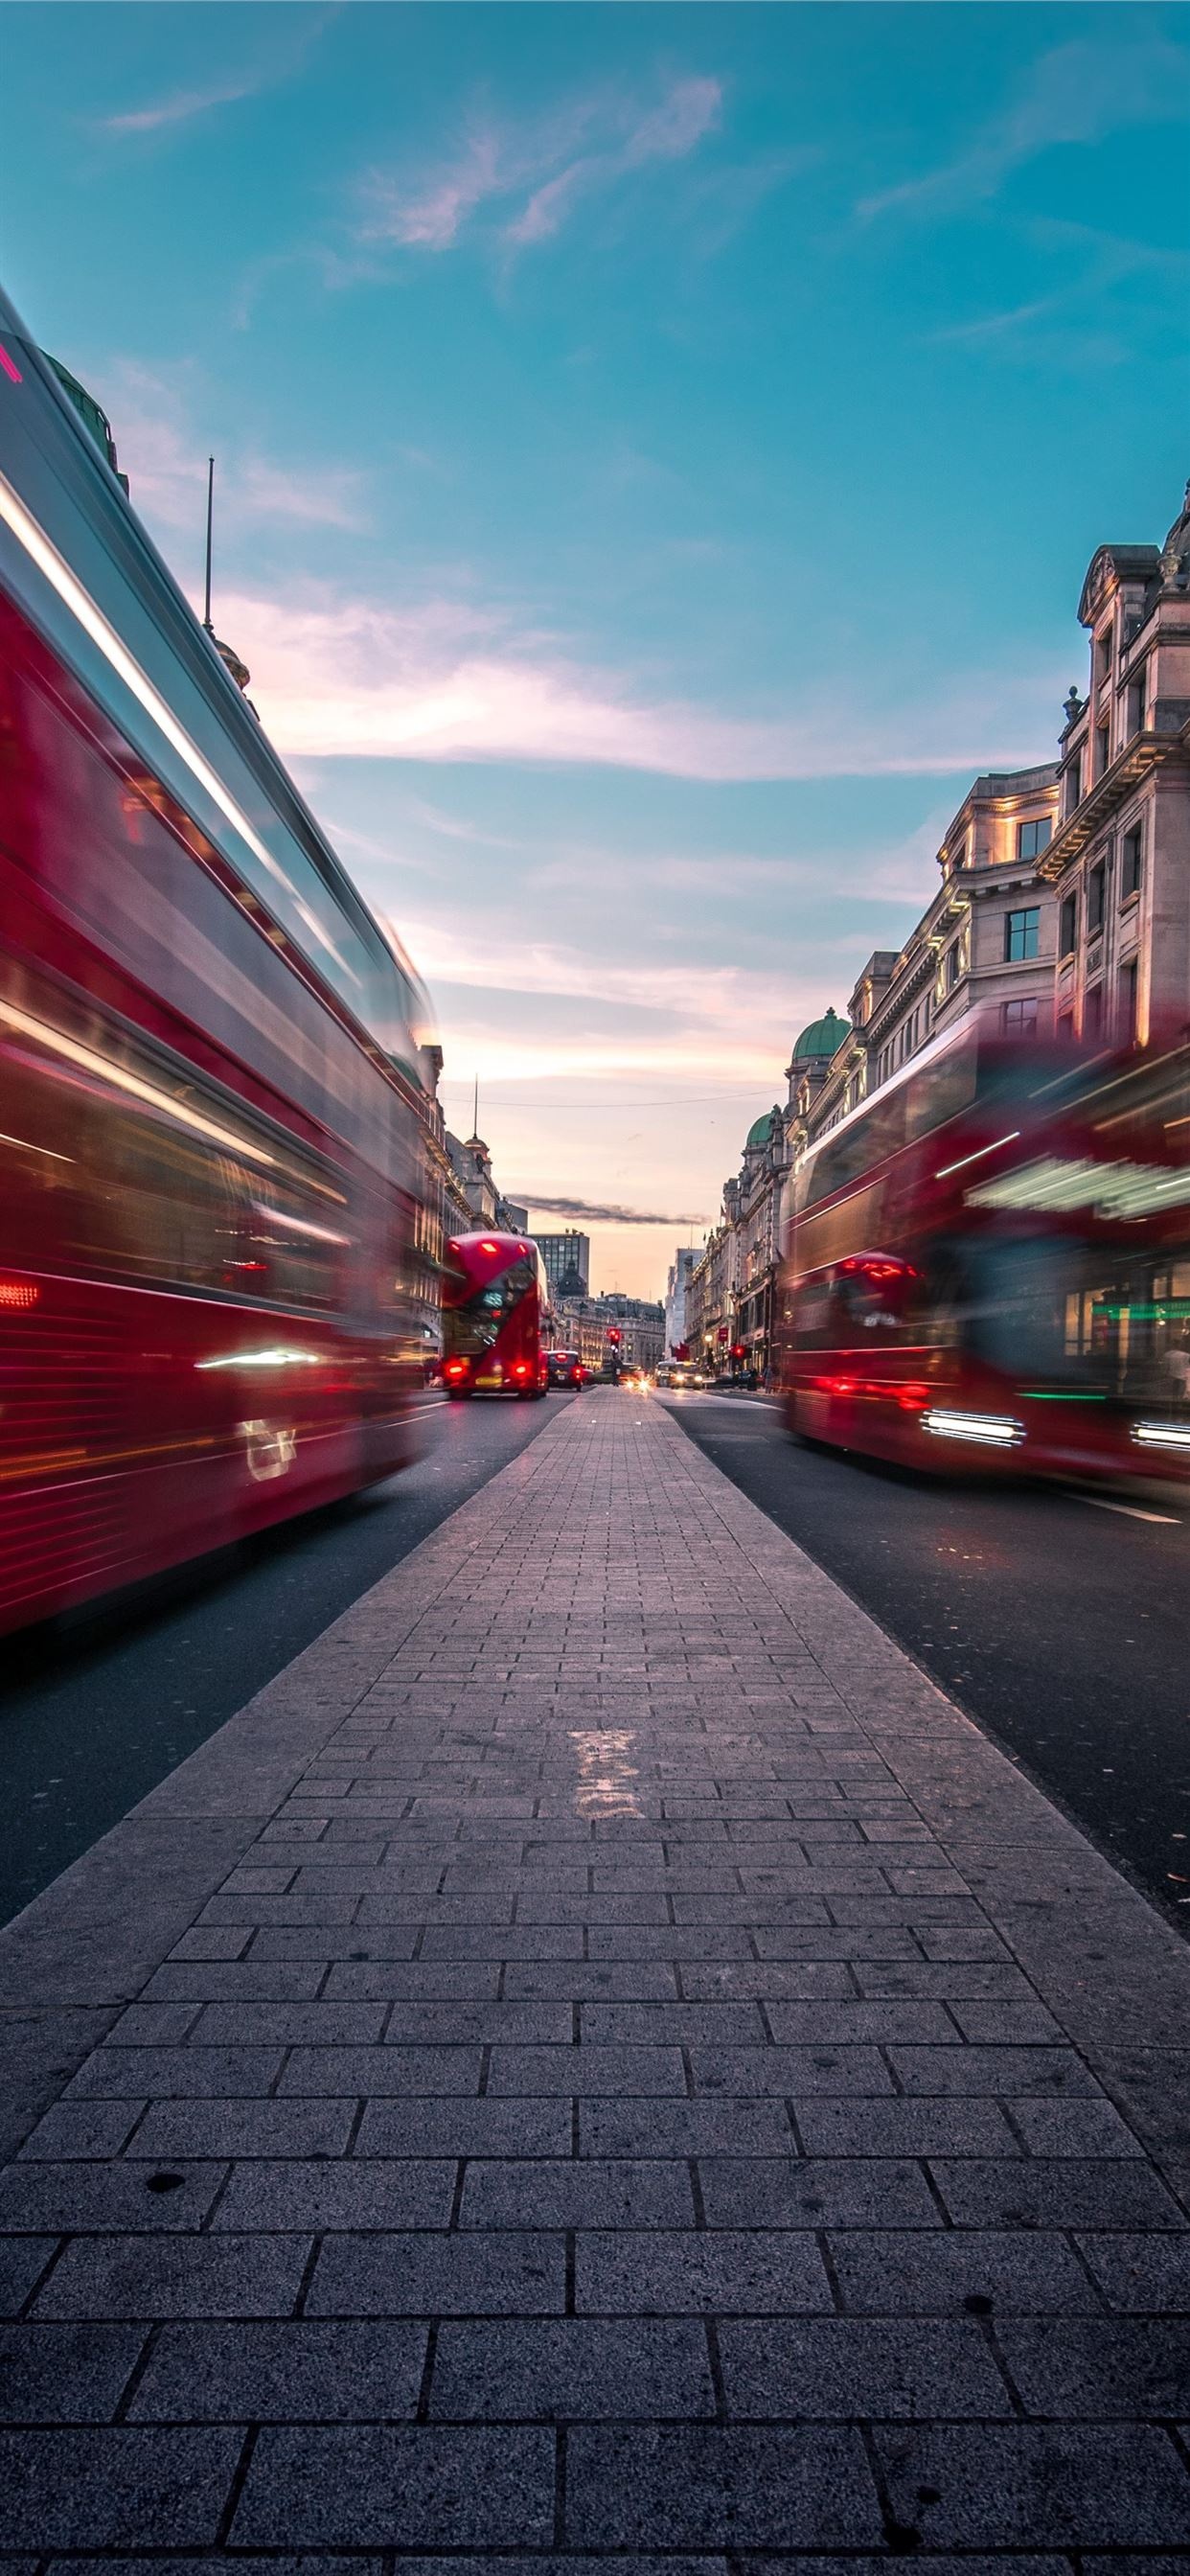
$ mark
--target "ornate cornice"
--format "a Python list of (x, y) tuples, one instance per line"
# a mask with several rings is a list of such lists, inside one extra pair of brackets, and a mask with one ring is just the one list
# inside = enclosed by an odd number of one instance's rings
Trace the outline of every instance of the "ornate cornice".
[(1172, 763), (1181, 766), (1190, 756), (1190, 719), (1173, 731), (1159, 734), (1147, 731), (1137, 734), (1096, 782), (1054, 836), (1037, 863), (1039, 876), (1054, 883), (1117, 811), (1138, 784), (1155, 769)]

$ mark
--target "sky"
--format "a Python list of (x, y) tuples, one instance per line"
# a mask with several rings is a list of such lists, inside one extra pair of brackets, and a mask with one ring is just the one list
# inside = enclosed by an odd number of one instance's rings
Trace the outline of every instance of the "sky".
[(5, 94), (0, 273), (31, 330), (108, 409), (134, 502), (185, 588), (200, 603), (207, 453), (217, 455), (216, 625), (249, 664), (260, 718), (372, 906), (393, 920), (431, 990), (449, 1124), (469, 1134), (474, 1079), (498, 1180), (543, 1230), (574, 1221), (593, 1235), (595, 1287), (658, 1295), (677, 1243), (702, 1239), (752, 1119), (786, 1094), (783, 1070), (800, 1027), (847, 996), (873, 948), (899, 947), (937, 882), (935, 852), (974, 772), (1053, 758), (1066, 688), (1086, 672), (1076, 608), (1085, 566), (1101, 541), (1161, 541), (1190, 472), (1186, 159), (1190, 48), (1185, 10), (1158, 6), (904, 5), (429, 5), (35, 5), (0, 11)]

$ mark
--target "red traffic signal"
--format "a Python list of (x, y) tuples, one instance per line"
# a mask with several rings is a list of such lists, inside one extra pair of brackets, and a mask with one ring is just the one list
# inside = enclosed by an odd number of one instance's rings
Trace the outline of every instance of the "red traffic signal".
[(608, 1342), (616, 1346), (620, 1345), (622, 1338), (620, 1329), (612, 1327), (607, 1330), (607, 1338)]

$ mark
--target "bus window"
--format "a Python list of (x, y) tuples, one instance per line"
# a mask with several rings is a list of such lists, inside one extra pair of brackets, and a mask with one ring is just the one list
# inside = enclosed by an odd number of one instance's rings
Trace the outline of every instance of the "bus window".
[(833, 1275), (831, 1303), (837, 1312), (839, 1340), (854, 1348), (859, 1343), (879, 1347), (899, 1344), (919, 1336), (922, 1283), (918, 1272), (910, 1263), (891, 1255), (871, 1253), (840, 1262)]

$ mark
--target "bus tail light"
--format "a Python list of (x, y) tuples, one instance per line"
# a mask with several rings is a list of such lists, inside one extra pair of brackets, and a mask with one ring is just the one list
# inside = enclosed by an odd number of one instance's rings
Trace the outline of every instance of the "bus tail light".
[(934, 1436), (1002, 1448), (1018, 1445), (1024, 1438), (1023, 1426), (1012, 1418), (997, 1415), (949, 1410), (933, 1407), (922, 1416), (923, 1428)]
[(529, 1363), (525, 1361), (519, 1361), (514, 1363), (511, 1374), (520, 1380), (527, 1377), (531, 1374)]
[(454, 1359), (446, 1363), (444, 1371), (445, 1378), (455, 1383), (465, 1378), (469, 1371), (469, 1363), (464, 1359)]

